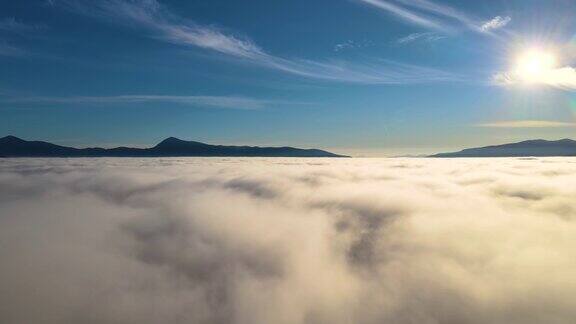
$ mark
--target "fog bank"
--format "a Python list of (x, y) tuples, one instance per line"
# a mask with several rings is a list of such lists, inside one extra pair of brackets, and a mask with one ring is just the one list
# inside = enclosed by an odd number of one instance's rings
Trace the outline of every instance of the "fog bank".
[(575, 323), (576, 308), (576, 158), (511, 159), (263, 159), (173, 158), (169, 159), (0, 159), (0, 319), (0, 323), (278, 323), (505, 324)]

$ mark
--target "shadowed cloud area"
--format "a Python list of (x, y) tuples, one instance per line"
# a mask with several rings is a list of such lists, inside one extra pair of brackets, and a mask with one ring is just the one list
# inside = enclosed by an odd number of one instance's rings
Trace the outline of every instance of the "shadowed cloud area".
[(0, 323), (328, 323), (400, 323), (517, 324), (572, 323), (576, 315), (576, 209), (575, 158), (485, 159), (460, 159), (448, 164), (443, 159), (286, 159), (166, 158), (158, 159), (0, 159), (0, 288)]

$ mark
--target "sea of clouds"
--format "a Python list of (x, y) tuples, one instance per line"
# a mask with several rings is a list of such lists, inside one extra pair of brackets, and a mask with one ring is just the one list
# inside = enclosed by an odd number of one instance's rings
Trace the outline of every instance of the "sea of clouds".
[(574, 323), (576, 318), (576, 158), (508, 159), (175, 159), (0, 159), (0, 324), (38, 323), (231, 323), (254, 324), (342, 323), (415, 324), (547, 324)]

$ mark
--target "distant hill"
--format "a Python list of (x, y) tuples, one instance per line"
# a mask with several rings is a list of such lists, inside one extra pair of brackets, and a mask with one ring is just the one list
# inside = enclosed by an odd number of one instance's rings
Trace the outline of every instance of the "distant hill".
[(533, 156), (537, 157), (554, 156), (576, 156), (576, 141), (569, 139), (565, 139), (554, 141), (540, 140), (531, 140), (508, 144), (499, 145), (465, 149), (459, 152), (445, 153), (441, 153), (430, 156), (432, 157), (520, 157)]
[(41, 141), (27, 141), (14, 136), (7, 136), (0, 139), (0, 156), (9, 157), (346, 157), (318, 149), (302, 149), (290, 147), (269, 147), (212, 145), (199, 142), (187, 141), (172, 137), (168, 138), (151, 148), (139, 148), (119, 147), (110, 149), (98, 148), (76, 148), (57, 145)]

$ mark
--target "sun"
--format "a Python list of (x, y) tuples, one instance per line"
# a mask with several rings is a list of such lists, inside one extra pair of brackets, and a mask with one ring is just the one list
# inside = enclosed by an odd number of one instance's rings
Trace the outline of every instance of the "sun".
[(517, 58), (515, 71), (517, 76), (522, 80), (529, 83), (538, 82), (547, 76), (546, 75), (556, 67), (557, 59), (554, 53), (540, 49), (531, 49), (525, 51)]

